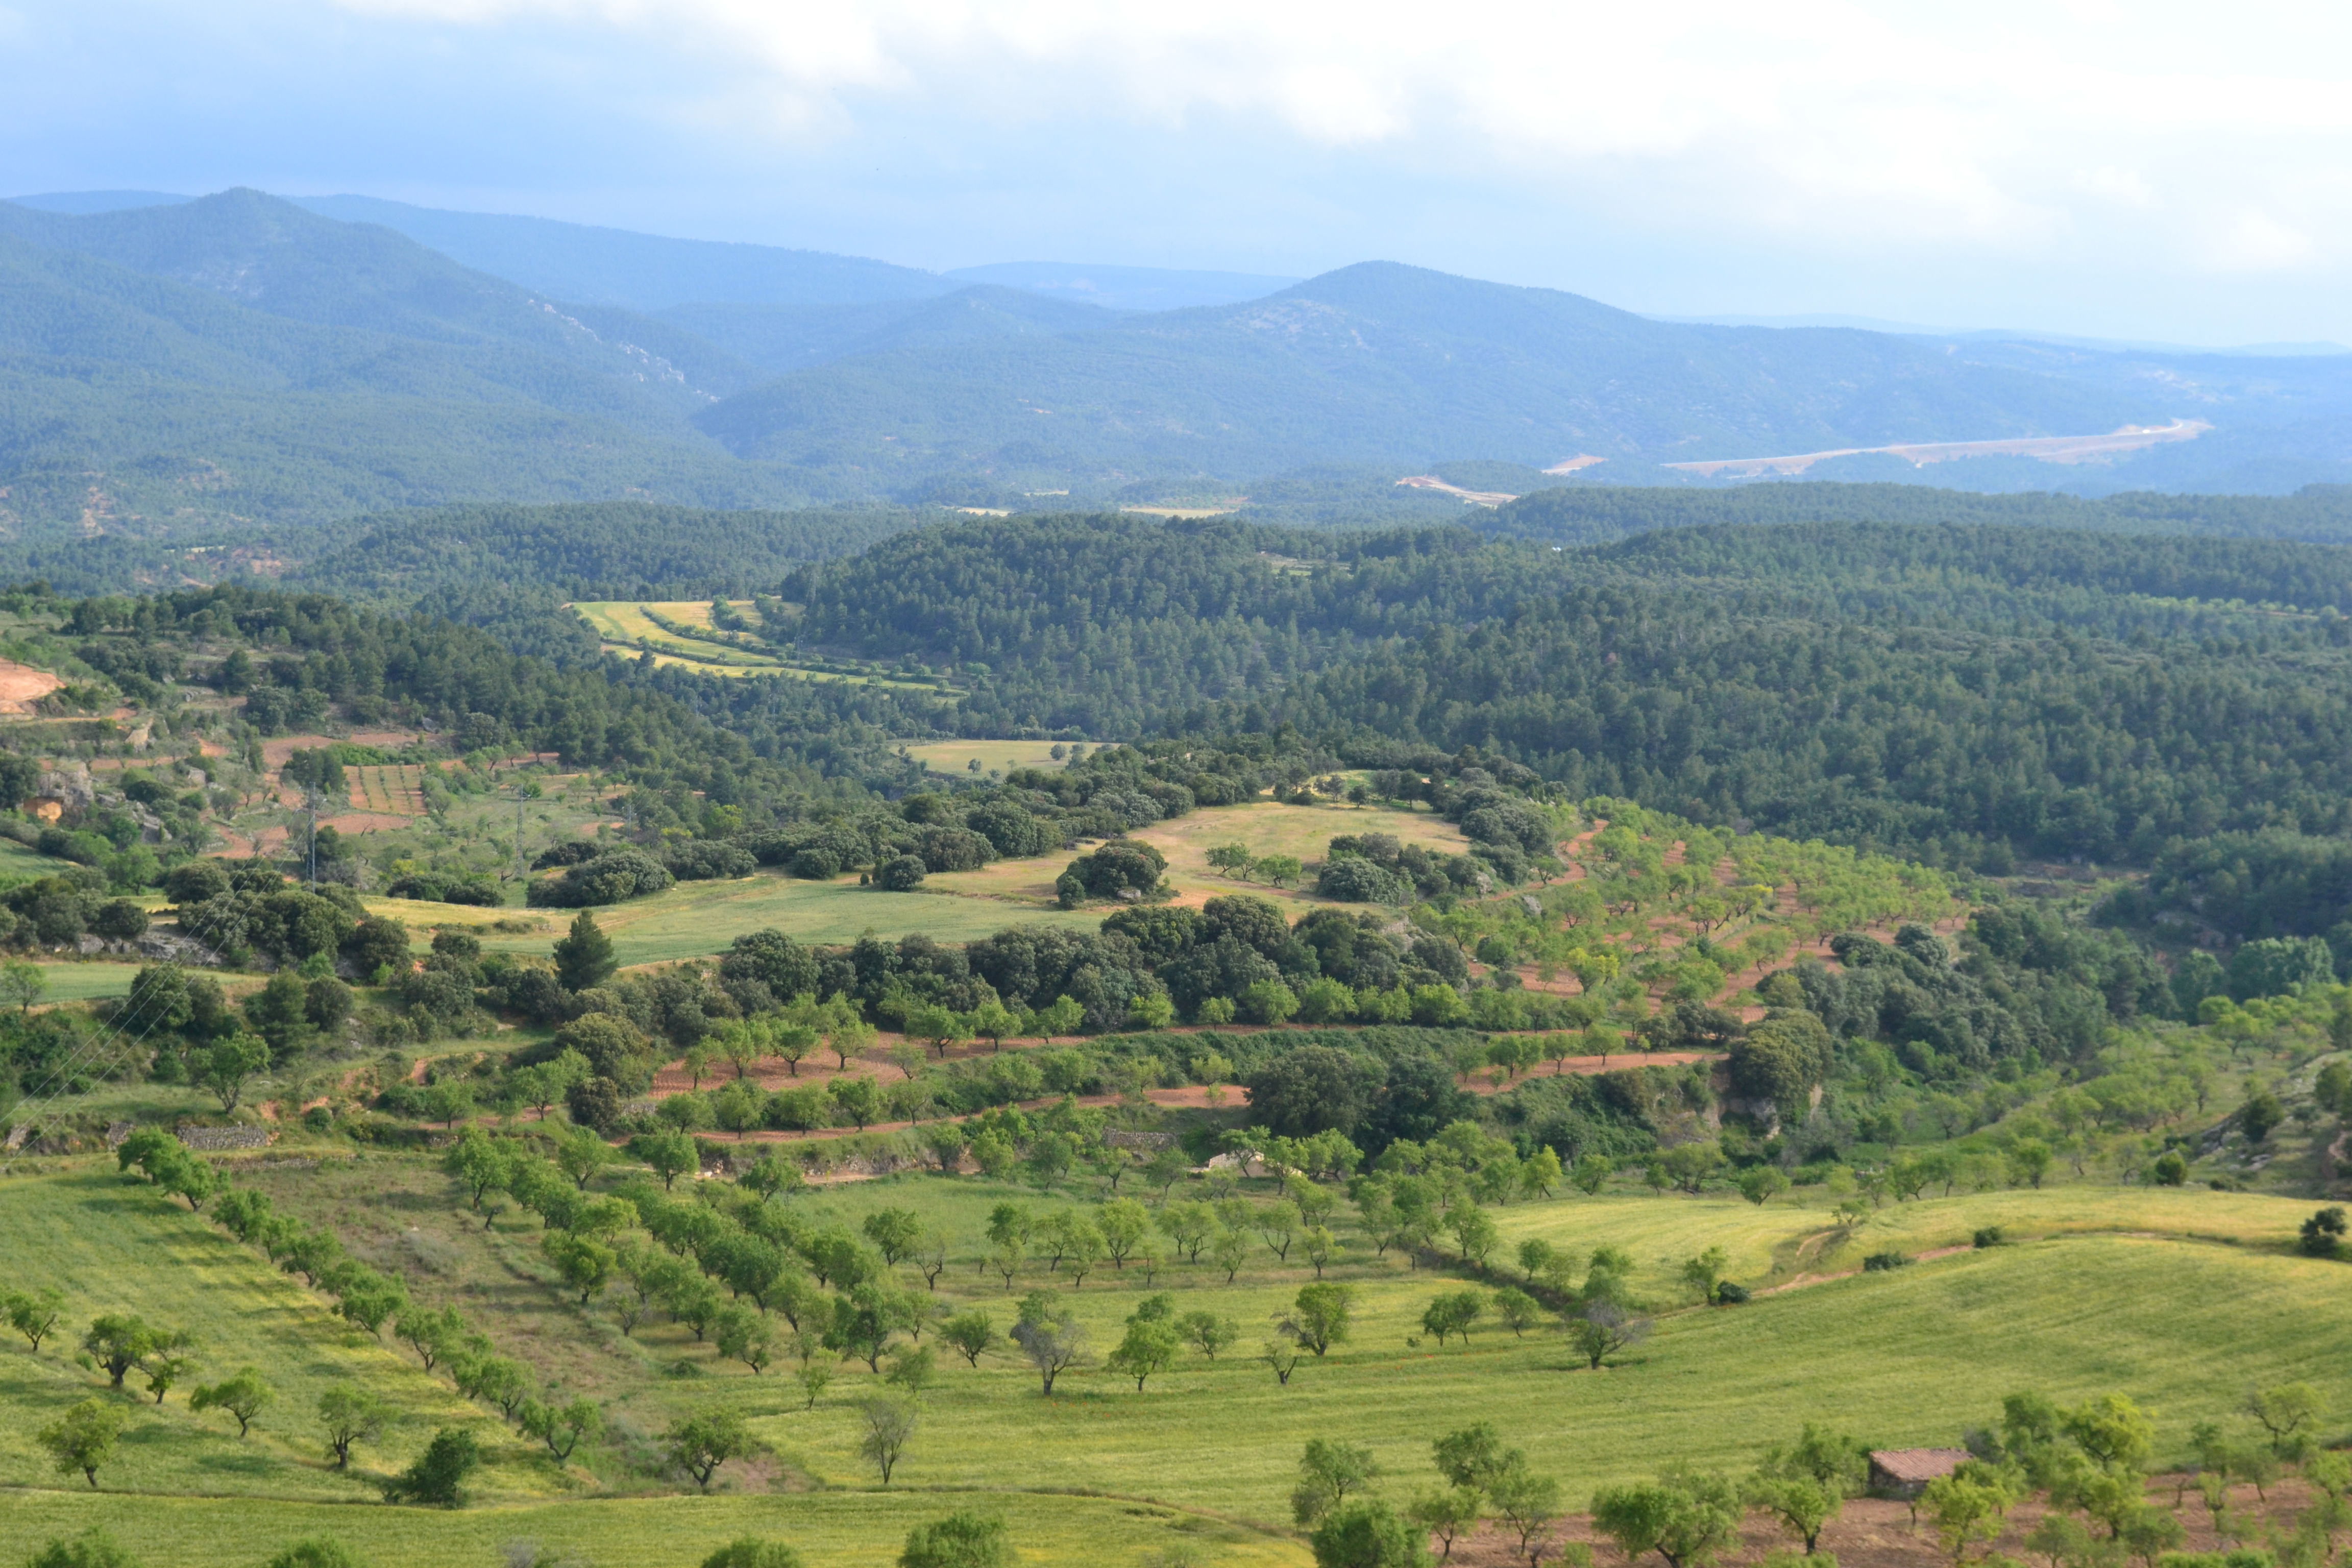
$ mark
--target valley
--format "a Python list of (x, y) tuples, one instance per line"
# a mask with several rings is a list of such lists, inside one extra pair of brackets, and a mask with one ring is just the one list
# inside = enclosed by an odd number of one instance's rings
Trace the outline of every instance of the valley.
[(2341, 479), (2345, 357), (1829, 327), (1706, 326), (1382, 260), (1288, 274), (1037, 263), (913, 266), (380, 201), (229, 192), (0, 203), (0, 1564), (48, 1568), (2330, 1568), (2352, 1536), (2352, 490)]

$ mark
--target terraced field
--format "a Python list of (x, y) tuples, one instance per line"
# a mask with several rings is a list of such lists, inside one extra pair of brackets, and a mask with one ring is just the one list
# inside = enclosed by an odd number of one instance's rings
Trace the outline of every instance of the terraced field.
[(382, 765), (367, 764), (345, 769), (351, 803), (355, 809), (377, 814), (411, 816), (423, 816), (425, 809), (422, 792), (423, 768), (415, 764)]

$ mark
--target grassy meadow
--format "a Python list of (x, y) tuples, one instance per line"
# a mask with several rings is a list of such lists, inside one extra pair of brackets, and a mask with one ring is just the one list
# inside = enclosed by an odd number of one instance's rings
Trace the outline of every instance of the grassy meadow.
[(932, 773), (968, 774), (970, 763), (979, 761), (982, 772), (1008, 773), (1017, 768), (1057, 769), (1066, 765), (1067, 746), (1062, 746), (1065, 755), (1059, 759), (1052, 754), (1057, 743), (1050, 741), (961, 740), (914, 743), (899, 748), (902, 753), (924, 764)]
[[(1210, 847), (1234, 842), (1246, 846), (1254, 857), (1289, 855), (1310, 866), (1323, 860), (1328, 840), (1336, 835), (1381, 832), (1447, 853), (1460, 853), (1467, 845), (1455, 825), (1432, 815), (1371, 807), (1286, 805), (1263, 799), (1229, 806), (1205, 807), (1131, 831), (1127, 837), (1150, 845), (1168, 858), (1167, 881), (1175, 889), (1172, 903), (1195, 908), (1219, 894), (1244, 892), (1275, 900), (1294, 921), (1308, 909), (1328, 903), (1297, 882), (1279, 889), (1260, 879), (1247, 882), (1208, 865)], [(1027, 859), (997, 861), (975, 870), (927, 877), (923, 889), (1014, 905), (1046, 906), (1055, 900), (1055, 881), (1072, 857), (1061, 852)]]
[[(683, 882), (659, 894), (594, 910), (598, 925), (610, 935), (624, 966), (681, 961), (725, 952), (737, 935), (771, 927), (807, 942), (846, 943), (869, 931), (887, 940), (919, 931), (942, 942), (969, 942), (1013, 924), (1096, 924), (1101, 913), (1015, 907), (931, 890), (898, 893), (858, 885), (852, 877), (819, 883), (763, 870), (741, 879)], [(494, 950), (545, 955), (567, 929), (574, 911), (454, 910), (449, 905), (395, 911), (417, 925), (463, 924), (478, 928), (485, 946)], [(492, 928), (500, 917), (535, 919), (540, 929), (527, 932), (499, 931)]]
[[(32, 1441), (34, 1429), (105, 1384), (105, 1377), (72, 1364), (80, 1332), (100, 1312), (135, 1312), (154, 1326), (191, 1331), (197, 1371), (156, 1406), (136, 1371), (125, 1382), (133, 1416), (108, 1484), (123, 1490), (194, 1494), (244, 1493), (341, 1501), (366, 1495), (359, 1480), (324, 1468), (312, 1415), (320, 1394), (336, 1380), (358, 1379), (402, 1410), (404, 1419), (372, 1458), (405, 1460), (430, 1433), (425, 1423), (473, 1425), (487, 1442), (509, 1443), (495, 1418), (467, 1403), (406, 1356), (333, 1316), (324, 1300), (181, 1205), (86, 1161), (64, 1175), (0, 1182), (9, 1288), (60, 1289), (67, 1300), (58, 1331), (35, 1357), (19, 1337), (0, 1358), (0, 1396), (12, 1416), (0, 1424), (0, 1474), (15, 1484), (51, 1485), (54, 1472)], [(187, 1398), (196, 1383), (216, 1381), (248, 1364), (258, 1368), (278, 1395), (242, 1441), (231, 1418), (190, 1412)]]
[[(659, 894), (595, 910), (598, 924), (612, 937), (623, 965), (677, 962), (724, 952), (737, 935), (769, 927), (812, 943), (848, 943), (869, 931), (888, 941), (919, 931), (944, 942), (965, 942), (1014, 925), (1044, 922), (1091, 928), (1104, 910), (1062, 910), (1055, 904), (1054, 884), (1073, 852), (1057, 851), (1046, 856), (997, 862), (978, 870), (929, 876), (917, 892), (897, 893), (858, 885), (853, 874), (818, 883), (764, 869), (742, 879), (680, 883)], [(1263, 802), (1206, 809), (1135, 832), (1167, 855), (1177, 902), (1195, 907), (1222, 892), (1249, 892), (1278, 900), (1293, 917), (1323, 901), (1300, 889), (1242, 881), (1208, 868), (1204, 855), (1211, 845), (1239, 841), (1258, 856), (1286, 854), (1318, 861), (1330, 836), (1378, 830), (1455, 853), (1464, 844), (1454, 826), (1430, 815), (1342, 806), (1294, 806)], [(573, 911), (467, 907), (370, 897), (370, 910), (398, 917), (418, 931), (451, 926), (474, 931), (490, 950), (545, 955), (567, 928)], [(526, 931), (496, 928), (519, 920), (533, 922)], [(556, 808), (534, 803), (553, 826)], [(485, 821), (496, 826), (494, 802)]]
[(126, 994), (141, 965), (134, 963), (101, 961), (85, 962), (66, 962), (38, 963), (47, 985), (40, 999), (44, 1003), (77, 1002)]
[[(852, 1226), (881, 1206), (909, 1206), (952, 1242), (935, 1295), (940, 1311), (978, 1306), (1009, 1328), (1021, 1293), (1051, 1289), (1087, 1325), (1096, 1356), (1042, 1400), (1034, 1371), (1001, 1348), (972, 1369), (947, 1348), (895, 1490), (984, 1489), (1038, 1516), (1040, 1563), (1104, 1522), (1054, 1511), (1037, 1491), (1099, 1491), (1278, 1529), (1299, 1447), (1317, 1435), (1366, 1445), (1392, 1475), (1418, 1477), (1430, 1438), (1472, 1416), (1491, 1420), (1576, 1491), (1648, 1474), (1675, 1460), (1732, 1469), (1808, 1419), (1830, 1419), (1881, 1445), (1950, 1443), (2011, 1387), (2033, 1386), (2063, 1400), (2124, 1391), (2156, 1411), (2168, 1456), (2194, 1420), (2230, 1415), (2249, 1383), (2305, 1379), (2352, 1409), (2352, 1321), (2337, 1310), (2344, 1266), (2294, 1257), (2285, 1246), (2307, 1204), (2246, 1194), (2067, 1186), (1893, 1204), (1845, 1232), (1815, 1204), (1607, 1194), (1513, 1204), (1493, 1212), (1506, 1237), (1489, 1283), (1513, 1279), (1512, 1247), (1532, 1235), (1578, 1253), (1604, 1243), (1631, 1252), (1655, 1331), (1597, 1373), (1584, 1369), (1552, 1320), (1517, 1338), (1492, 1320), (1441, 1350), (1418, 1327), (1423, 1306), (1463, 1279), (1374, 1256), (1340, 1207), (1344, 1256), (1327, 1273), (1356, 1291), (1353, 1338), (1280, 1384), (1255, 1352), (1313, 1270), (1256, 1244), (1232, 1282), (1211, 1262), (1097, 1268), (1079, 1288), (1034, 1257), (1011, 1287), (979, 1265), (989, 1209), (1009, 1200), (1044, 1212), (1093, 1196), (1043, 1194), (976, 1177), (904, 1176), (823, 1186), (784, 1201)], [(201, 1323), (201, 1376), (254, 1363), (281, 1386), (281, 1404), (240, 1444), (224, 1419), (188, 1415), (183, 1391), (134, 1415), (134, 1439), (107, 1486), (141, 1493), (330, 1500), (364, 1494), (319, 1462), (303, 1416), (327, 1379), (362, 1374), (411, 1412), (374, 1459), (397, 1459), (438, 1420), (472, 1419), (498, 1458), (478, 1489), (498, 1512), (552, 1496), (596, 1497), (625, 1541), (659, 1510), (706, 1507), (614, 1499), (646, 1485), (609, 1465), (560, 1467), (462, 1403), (397, 1346), (341, 1325), (310, 1293), (176, 1205), (88, 1163), (0, 1184), (17, 1278), (68, 1289), (69, 1322), (125, 1307), (163, 1323)], [(420, 1157), (372, 1154), (307, 1169), (257, 1166), (245, 1177), (289, 1212), (333, 1225), (357, 1256), (403, 1274), (419, 1302), (454, 1304), (548, 1386), (596, 1398), (616, 1432), (641, 1445), (677, 1415), (722, 1406), (740, 1413), (773, 1456), (766, 1466), (730, 1466), (708, 1518), (765, 1507), (879, 1563), (911, 1505), (871, 1499), (874, 1474), (856, 1451), (859, 1403), (877, 1380), (849, 1360), (810, 1409), (788, 1355), (757, 1376), (656, 1312), (625, 1337), (603, 1304), (581, 1308), (538, 1254), (539, 1220), (510, 1210), (486, 1229), (450, 1182)], [(1213, 1363), (1190, 1352), (1144, 1390), (1098, 1364), (1139, 1300), (1154, 1289), (1238, 1322), (1241, 1341)], [(39, 1356), (0, 1354), (0, 1398), (24, 1413), (0, 1438), (0, 1477), (47, 1487), (27, 1429), (92, 1386), (56, 1342)], [(1690, 1308), (1675, 1279), (1682, 1258), (1713, 1245), (1727, 1250), (1731, 1277), (1757, 1288), (1831, 1273), (1733, 1310)], [(1864, 1251), (1937, 1249), (2000, 1224), (2011, 1240), (1879, 1273), (1853, 1273)], [(485, 1541), (479, 1524), (385, 1525), (380, 1564), (436, 1542)], [(1218, 1563), (1297, 1560), (1245, 1532), (1215, 1546)], [(370, 1532), (407, 1510), (351, 1510)], [(559, 1541), (565, 1531), (536, 1521), (506, 1531)], [(38, 1517), (70, 1514), (68, 1488)]]

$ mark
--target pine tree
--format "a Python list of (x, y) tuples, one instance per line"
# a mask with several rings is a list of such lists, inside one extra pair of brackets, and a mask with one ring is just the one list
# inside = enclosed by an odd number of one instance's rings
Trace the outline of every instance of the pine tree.
[(590, 989), (610, 977), (618, 967), (612, 942), (598, 926), (591, 911), (583, 910), (573, 921), (568, 936), (555, 943), (552, 952), (561, 983), (568, 989), (576, 992)]

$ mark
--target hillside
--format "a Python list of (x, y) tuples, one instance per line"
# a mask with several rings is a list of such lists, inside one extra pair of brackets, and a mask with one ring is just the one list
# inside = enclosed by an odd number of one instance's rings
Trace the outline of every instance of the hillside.
[(7, 383), (0, 405), (0, 467), (10, 512), (37, 531), (83, 520), (138, 531), (169, 518), (279, 518), (472, 497), (551, 499), (640, 489), (683, 499), (743, 505), (789, 493), (775, 475), (731, 460), (681, 424), (683, 415), (716, 396), (692, 378), (708, 374), (722, 389), (743, 377), (719, 352), (659, 322), (603, 320), (603, 331), (508, 284), (472, 272), (386, 231), (333, 223), (247, 191), (183, 205), (79, 217), (0, 205), (0, 345)]
[[(978, 1539), (982, 1563), (1197, 1568), (1643, 1563), (1642, 1509), (1705, 1513), (1690, 1568), (1788, 1568), (1802, 1538), (1862, 1568), (1940, 1568), (1950, 1542), (2116, 1568), (2085, 1520), (2113, 1521), (2163, 1568), (2281, 1568), (2164, 1553), (2262, 1538), (2318, 1568), (2342, 1488), (2341, 1148), (2352, 1110), (2352, 925), (2328, 924), (2343, 889), (2352, 549), (2110, 528), (1675, 517), (1612, 542), (1090, 515), (957, 520), (880, 508), (727, 514), (634, 503), (452, 507), (323, 526), (284, 581), (75, 600), (29, 584), (0, 594), (0, 1562), (100, 1527), (149, 1568), (923, 1565), (926, 1539)], [(1988, 1458), (1919, 1505), (1864, 1495), (1863, 1449), (1970, 1443)], [(2117, 899), (2064, 860), (2153, 858), (2144, 893)], [(2231, 928), (2191, 946), (2183, 909)]]

